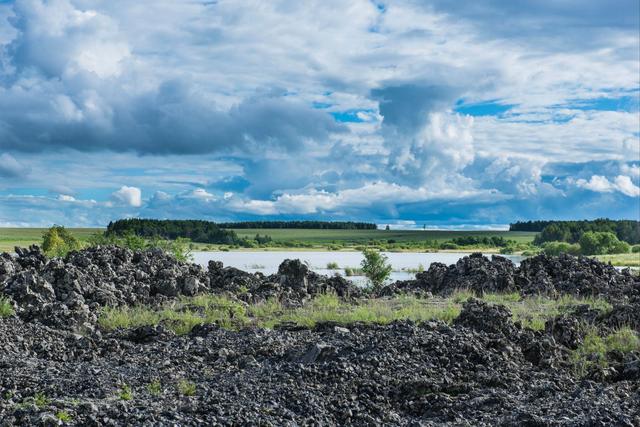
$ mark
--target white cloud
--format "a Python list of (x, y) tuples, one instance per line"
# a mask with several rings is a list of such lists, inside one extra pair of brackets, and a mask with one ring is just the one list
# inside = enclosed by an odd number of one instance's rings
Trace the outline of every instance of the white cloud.
[(0, 154), (0, 177), (7, 178), (25, 178), (28, 173), (29, 173), (30, 169), (26, 166), (21, 163), (10, 154), (8, 153)]
[(582, 179), (576, 181), (576, 186), (596, 192), (607, 193), (618, 191), (630, 197), (635, 197), (640, 196), (640, 188), (634, 184), (629, 176), (619, 175), (612, 181), (603, 176), (597, 175), (593, 175), (589, 181)]
[(117, 191), (112, 194), (112, 199), (117, 202), (133, 207), (138, 207), (142, 206), (142, 201), (141, 196), (142, 194), (140, 189), (136, 187), (123, 186)]

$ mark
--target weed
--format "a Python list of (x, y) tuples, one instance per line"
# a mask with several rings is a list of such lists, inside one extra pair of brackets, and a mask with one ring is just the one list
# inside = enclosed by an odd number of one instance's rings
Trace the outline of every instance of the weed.
[(126, 384), (125, 384), (120, 388), (118, 396), (121, 400), (128, 401), (132, 400), (133, 398), (133, 394), (132, 390), (130, 386)]
[(0, 318), (13, 316), (15, 313), (14, 309), (11, 303), (8, 298), (2, 297), (0, 297)]
[(161, 382), (157, 379), (155, 379), (155, 380), (149, 383), (146, 388), (151, 395), (157, 396), (161, 394), (162, 393), (162, 389)]
[(335, 270), (339, 269), (339, 264), (336, 262), (328, 262), (326, 266), (327, 269), (330, 270)]
[(34, 404), (39, 408), (42, 408), (49, 405), (50, 403), (50, 399), (43, 393), (39, 392), (34, 395), (33, 400)]
[(72, 416), (67, 412), (63, 410), (60, 411), (55, 414), (55, 415), (58, 420), (62, 422), (69, 422), (72, 420)]
[(178, 384), (178, 390), (181, 395), (186, 396), (194, 396), (196, 393), (196, 383), (185, 380), (181, 380)]

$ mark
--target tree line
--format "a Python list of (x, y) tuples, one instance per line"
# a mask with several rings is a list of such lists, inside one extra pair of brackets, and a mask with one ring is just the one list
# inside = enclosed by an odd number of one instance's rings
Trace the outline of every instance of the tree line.
[(130, 234), (142, 237), (149, 238), (159, 237), (172, 240), (179, 238), (187, 238), (194, 242), (220, 244), (236, 244), (241, 240), (233, 230), (222, 229), (214, 222), (198, 220), (166, 220), (144, 219), (122, 219), (114, 222), (110, 222), (105, 233), (106, 236), (124, 236)]
[(510, 225), (510, 231), (522, 231), (539, 232), (534, 241), (535, 244), (541, 245), (547, 242), (565, 242), (573, 244), (578, 243), (585, 233), (589, 232), (594, 233), (610, 233), (616, 236), (618, 240), (626, 242), (633, 245), (640, 243), (640, 221), (632, 220), (621, 220), (597, 219), (595, 220), (567, 221), (535, 221), (517, 222)]
[(304, 221), (252, 221), (234, 222), (218, 223), (218, 227), (225, 229), (330, 229), (353, 230), (373, 230), (377, 229), (376, 223), (370, 223), (346, 221), (341, 222), (339, 221), (312, 221), (306, 220)]

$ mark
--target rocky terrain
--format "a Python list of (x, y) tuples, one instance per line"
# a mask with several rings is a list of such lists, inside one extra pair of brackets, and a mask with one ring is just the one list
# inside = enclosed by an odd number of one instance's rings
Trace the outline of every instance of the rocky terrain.
[(321, 323), (312, 329), (287, 324), (271, 329), (247, 328), (233, 332), (212, 324), (198, 325), (187, 335), (177, 336), (162, 325), (107, 332), (98, 326), (97, 317), (104, 306), (160, 305), (177, 298), (203, 293), (229, 293), (248, 304), (274, 297), (291, 306), (300, 306), (319, 294), (330, 291), (349, 301), (368, 296), (343, 278), (318, 276), (297, 260), (283, 262), (277, 274), (266, 276), (244, 272), (212, 262), (206, 270), (190, 263), (181, 263), (159, 251), (136, 252), (112, 247), (98, 247), (70, 254), (66, 259), (46, 259), (36, 247), (0, 256), (0, 294), (16, 314), (0, 319), (0, 425), (411, 425), (640, 426), (640, 353), (610, 352), (607, 365), (595, 365), (578, 375), (571, 365), (572, 352), (586, 340), (582, 321), (607, 331), (626, 324), (639, 331), (639, 278), (587, 258), (539, 256), (516, 267), (504, 258), (466, 257), (453, 266), (433, 265), (413, 281), (393, 283), (377, 296), (410, 292), (425, 296), (450, 293), (457, 288), (471, 289), (478, 294), (497, 291), (554, 296), (565, 293), (602, 296), (612, 302), (613, 309), (606, 313), (581, 305), (572, 312), (549, 320), (542, 331), (533, 331), (513, 322), (508, 309), (470, 298), (452, 325), (437, 321), (417, 324), (405, 321), (382, 325)]

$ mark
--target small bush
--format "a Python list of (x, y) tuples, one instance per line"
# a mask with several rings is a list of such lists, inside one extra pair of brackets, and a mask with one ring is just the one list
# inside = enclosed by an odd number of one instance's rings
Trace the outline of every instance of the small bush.
[(337, 262), (328, 262), (326, 268), (330, 270), (335, 270), (339, 269), (339, 266)]
[(38, 392), (34, 396), (34, 403), (38, 408), (42, 408), (49, 405), (50, 403), (50, 399), (43, 393)]
[(634, 253), (640, 253), (640, 245), (635, 245), (631, 248), (631, 252)]
[(130, 386), (126, 384), (125, 384), (120, 388), (118, 396), (121, 400), (128, 401), (132, 400), (133, 398), (133, 394), (132, 390)]
[(64, 422), (70, 422), (72, 419), (71, 415), (67, 412), (63, 410), (56, 412), (55, 416), (59, 421)]
[(185, 380), (181, 380), (178, 384), (178, 390), (181, 395), (186, 396), (194, 396), (196, 393), (196, 383)]
[(162, 386), (160, 380), (156, 379), (155, 380), (149, 383), (146, 388), (148, 392), (152, 395), (157, 396), (161, 394), (162, 392)]
[(72, 251), (81, 249), (82, 247), (81, 243), (67, 230), (62, 226), (54, 225), (45, 232), (43, 236), (42, 249), (47, 256), (52, 257), (63, 257)]
[(15, 313), (14, 309), (11, 303), (8, 298), (0, 297), (0, 318), (9, 317), (14, 315)]
[(371, 250), (366, 250), (362, 252), (365, 259), (361, 262), (362, 271), (371, 282), (373, 288), (376, 289), (380, 288), (389, 276), (392, 270), (392, 266), (388, 262), (388, 258), (384, 255), (377, 251)]
[(545, 254), (549, 256), (557, 256), (563, 253), (574, 255), (580, 255), (581, 251), (580, 245), (563, 242), (554, 241), (552, 242), (548, 242), (543, 245), (542, 249)]

